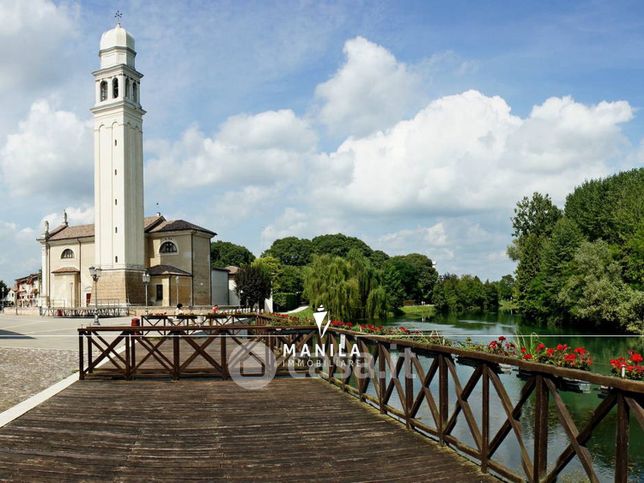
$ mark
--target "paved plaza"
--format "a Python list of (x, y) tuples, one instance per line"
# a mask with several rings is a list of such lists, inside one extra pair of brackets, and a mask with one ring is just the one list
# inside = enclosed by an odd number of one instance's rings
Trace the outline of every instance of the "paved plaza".
[[(92, 319), (67, 319), (55, 317), (41, 317), (37, 315), (17, 315), (8, 311), (0, 315), (0, 412), (5, 410), (63, 379), (78, 370), (78, 337), (77, 328), (91, 323)], [(106, 319), (103, 323), (113, 325), (129, 324), (129, 317)]]

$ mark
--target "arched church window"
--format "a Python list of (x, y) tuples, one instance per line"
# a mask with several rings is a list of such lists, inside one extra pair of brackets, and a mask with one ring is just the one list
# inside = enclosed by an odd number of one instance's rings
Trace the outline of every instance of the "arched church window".
[(132, 86), (133, 90), (133, 100), (134, 102), (138, 102), (138, 84), (135, 82), (134, 81)]
[(112, 81), (112, 91), (113, 89), (112, 96), (114, 98), (118, 98), (119, 92), (118, 79), (116, 78), (115, 77)]
[(163, 243), (162, 243), (159, 250), (159, 253), (163, 254), (176, 253), (178, 252), (177, 246), (172, 242), (171, 241), (167, 241)]
[(125, 80), (125, 98), (129, 98), (130, 96), (130, 80), (131, 79), (127, 78)]
[(100, 84), (100, 101), (104, 101), (107, 99), (107, 95), (108, 85), (106, 81), (102, 81)]
[(74, 252), (70, 249), (66, 249), (62, 252), (61, 257), (61, 259), (73, 259), (74, 257)]

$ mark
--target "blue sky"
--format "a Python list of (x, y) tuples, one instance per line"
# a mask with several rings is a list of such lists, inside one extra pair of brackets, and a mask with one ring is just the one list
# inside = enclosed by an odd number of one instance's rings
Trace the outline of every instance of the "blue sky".
[(10, 279), (39, 268), (39, 248), (35, 240), (45, 218), (56, 224), (66, 208), (73, 223), (92, 222), (92, 152), (90, 108), (94, 100), (91, 72), (98, 67), (97, 49), (101, 33), (114, 25), (114, 10), (123, 11), (122, 25), (136, 38), (137, 67), (144, 75), (143, 84), (146, 211), (188, 219), (217, 231), (221, 239), (243, 244), (259, 255), (277, 236), (309, 236), (338, 231), (354, 235), (391, 254), (421, 252), (437, 261), (439, 270), (496, 278), (514, 268), (503, 252), (510, 241), (510, 218), (515, 201), (536, 190), (547, 192), (562, 206), (566, 193), (584, 180), (644, 164), (642, 107), (644, 95), (644, 5), (640, 2), (213, 2), (65, 2), (0, 0), (1, 43), (11, 46), (0, 67), (0, 279)]

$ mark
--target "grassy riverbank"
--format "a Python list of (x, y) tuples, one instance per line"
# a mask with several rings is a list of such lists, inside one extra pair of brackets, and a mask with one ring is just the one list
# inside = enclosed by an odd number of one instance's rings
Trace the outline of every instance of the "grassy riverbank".
[(417, 317), (432, 318), (436, 314), (436, 310), (434, 305), (428, 304), (423, 305), (419, 305), (405, 306), (400, 308), (403, 314), (408, 316)]
[[(434, 305), (425, 304), (427, 305), (420, 305), (406, 306), (399, 308), (404, 316), (431, 318), (437, 313)], [(289, 315), (305, 320), (313, 320), (313, 308), (308, 307), (301, 311), (289, 314)]]

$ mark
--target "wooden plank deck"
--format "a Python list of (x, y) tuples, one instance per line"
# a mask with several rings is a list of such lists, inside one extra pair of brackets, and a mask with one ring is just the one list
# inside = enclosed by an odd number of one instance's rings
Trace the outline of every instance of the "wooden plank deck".
[(246, 391), (231, 381), (206, 379), (171, 381), (83, 381), (75, 384), (0, 430), (0, 480), (115, 481), (185, 480), (220, 481), (403, 481), (463, 482), (498, 481), (479, 472), (477, 467), (445, 448), (409, 431), (326, 383), (315, 379), (284, 379), (275, 379), (262, 391)]

